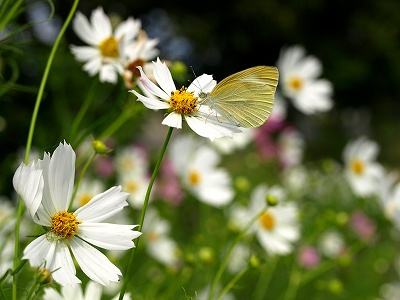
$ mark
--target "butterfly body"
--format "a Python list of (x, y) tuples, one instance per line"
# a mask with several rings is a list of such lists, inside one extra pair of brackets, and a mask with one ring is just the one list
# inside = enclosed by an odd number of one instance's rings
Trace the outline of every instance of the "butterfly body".
[(249, 128), (257, 127), (263, 124), (269, 116), (272, 110), (275, 91), (278, 83), (278, 71), (275, 67), (263, 66), (256, 66), (231, 75), (219, 82), (210, 93), (199, 93), (200, 103), (207, 105), (235, 125), (242, 127)]

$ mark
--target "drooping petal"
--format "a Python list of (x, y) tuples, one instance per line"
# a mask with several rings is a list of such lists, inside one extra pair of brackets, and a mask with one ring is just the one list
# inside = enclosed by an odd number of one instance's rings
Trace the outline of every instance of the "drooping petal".
[(89, 60), (88, 62), (83, 65), (83, 70), (84, 70), (89, 73), (90, 76), (94, 76), (96, 74), (100, 72), (102, 65), (101, 57), (97, 56)]
[(56, 149), (53, 154), (50, 161), (48, 179), (49, 184), (49, 188), (51, 195), (52, 200), (57, 211), (67, 210), (70, 202), (73, 190), (75, 171), (75, 161), (76, 157), (74, 152), (71, 146), (64, 141), (64, 144), (60, 143), (60, 144)]
[(125, 201), (130, 194), (121, 191), (121, 186), (115, 186), (100, 194), (92, 198), (88, 203), (76, 210), (74, 214), (80, 221), (84, 221), (86, 223), (96, 223), (101, 222), (109, 218), (114, 216), (120, 212), (124, 207), (129, 204)]
[(154, 110), (167, 109), (170, 107), (169, 103), (164, 102), (157, 99), (146, 97), (140, 94), (133, 90), (128, 91), (134, 94), (138, 97), (138, 101), (142, 102), (147, 108)]
[(47, 267), (48, 260), (52, 261), (55, 251), (55, 244), (47, 240), (46, 235), (42, 235), (37, 238), (30, 243), (24, 250), (24, 254), (23, 259), (28, 259), (31, 266), (44, 266), (45, 262)]
[(116, 68), (111, 64), (105, 64), (107, 65), (102, 65), (101, 69), (100, 67), (100, 71), (99, 78), (100, 82), (107, 82), (115, 84), (118, 80), (118, 76)]
[(175, 91), (175, 89), (172, 89), (168, 91), (164, 91), (156, 85), (149, 79), (148, 79), (141, 66), (137, 67), (140, 72), (141, 76), (140, 77), (140, 81), (147, 90), (156, 96), (169, 102), (171, 92)]
[(42, 200), (44, 182), (42, 174), (42, 170), (37, 170), (33, 162), (28, 166), (22, 163), (21, 164), (16, 171), (13, 178), (13, 184), (14, 188), (17, 192), (24, 202), (32, 218), (35, 219), (34, 216), (38, 209)]
[(135, 245), (132, 240), (140, 236), (141, 232), (131, 230), (139, 225), (122, 225), (118, 224), (98, 223), (87, 223), (85, 222), (79, 226), (78, 236), (90, 243), (96, 246), (109, 250), (126, 250), (134, 247)]
[(161, 88), (168, 94), (172, 92), (176, 91), (176, 88), (170, 71), (166, 65), (166, 64), (161, 62), (159, 58), (157, 58), (157, 62), (153, 62), (154, 67), (153, 72), (154, 77)]
[(92, 246), (82, 240), (75, 238), (71, 238), (69, 241), (72, 251), (78, 263), (82, 270), (90, 279), (103, 285), (109, 286), (111, 282), (118, 282), (119, 278), (122, 274), (120, 270), (116, 266), (110, 262), (106, 256)]
[(167, 125), (167, 126), (176, 128), (181, 129), (182, 127), (182, 117), (180, 114), (173, 112), (166, 116), (162, 122), (163, 125)]
[(54, 258), (54, 262), (51, 271), (55, 271), (52, 274), (53, 279), (61, 285), (63, 286), (67, 286), (69, 285), (75, 287), (76, 284), (80, 284), (82, 282), (76, 276), (76, 271), (72, 257), (68, 248), (64, 241), (58, 241), (57, 244)]
[(194, 116), (185, 116), (185, 119), (187, 123), (192, 130), (199, 135), (203, 137), (209, 138), (213, 142), (214, 138), (218, 138), (223, 136), (220, 131), (217, 130), (213, 127), (208, 125), (205, 121), (198, 118)]

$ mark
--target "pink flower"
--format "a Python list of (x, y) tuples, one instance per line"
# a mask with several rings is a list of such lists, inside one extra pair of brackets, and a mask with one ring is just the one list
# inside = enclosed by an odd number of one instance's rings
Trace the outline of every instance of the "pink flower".
[(376, 230), (376, 226), (375, 223), (362, 212), (356, 212), (351, 216), (350, 225), (351, 227), (358, 236), (362, 239), (367, 240), (371, 238), (374, 234)]
[(320, 256), (316, 248), (309, 246), (300, 249), (300, 251), (298, 257), (299, 264), (308, 269), (317, 266), (320, 262)]

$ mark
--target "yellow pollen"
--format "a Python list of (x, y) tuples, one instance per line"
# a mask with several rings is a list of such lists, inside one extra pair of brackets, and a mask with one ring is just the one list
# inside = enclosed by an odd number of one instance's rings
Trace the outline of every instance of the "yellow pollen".
[(171, 92), (170, 103), (171, 109), (175, 112), (184, 115), (188, 115), (192, 114), (197, 111), (197, 102), (198, 98), (194, 96), (194, 92), (189, 92), (183, 87), (179, 90), (177, 90), (173, 92)]
[(303, 79), (297, 76), (294, 76), (290, 78), (288, 84), (289, 82), (289, 85), (292, 89), (297, 91), (301, 89), (303, 85)]
[(118, 42), (117, 41), (114, 37), (109, 37), (101, 42), (99, 45), (100, 53), (101, 51), (102, 56), (107, 57), (111, 57), (115, 58), (119, 56)]
[(265, 212), (260, 218), (259, 220), (261, 224), (263, 227), (264, 228), (268, 230), (272, 230), (275, 226), (275, 220), (274, 216), (270, 213), (269, 212)]
[(51, 217), (52, 223), (52, 225), (51, 230), (59, 237), (61, 237), (65, 239), (68, 239), (74, 236), (78, 231), (78, 225), (83, 222), (78, 221), (76, 217), (73, 214), (66, 211), (61, 211)]
[(365, 165), (363, 161), (356, 159), (354, 159), (351, 163), (351, 168), (352, 170), (356, 175), (360, 175), (364, 173)]
[(201, 175), (198, 171), (194, 170), (190, 170), (189, 175), (189, 184), (195, 186), (199, 184), (201, 180)]
[(138, 185), (136, 181), (132, 180), (127, 182), (126, 181), (125, 187), (126, 191), (130, 193), (133, 193), (137, 191), (138, 187)]
[(83, 194), (79, 196), (79, 200), (80, 206), (82, 206), (88, 203), (93, 197), (94, 196), (88, 193), (84, 193), (86, 194)]

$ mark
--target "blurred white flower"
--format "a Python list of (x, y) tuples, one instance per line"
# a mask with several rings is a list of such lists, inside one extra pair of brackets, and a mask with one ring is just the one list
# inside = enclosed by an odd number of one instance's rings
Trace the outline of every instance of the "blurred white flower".
[[(44, 289), (43, 300), (100, 300), (102, 296), (102, 292), (103, 288), (102, 286), (92, 281), (89, 281), (86, 286), (84, 295), (81, 286), (74, 287), (70, 286), (65, 286), (61, 287), (60, 293), (53, 288), (49, 287)], [(131, 296), (130, 293), (126, 293), (123, 298), (123, 300), (131, 300)], [(120, 297), (118, 293), (112, 300), (116, 300)]]
[(363, 197), (373, 195), (378, 193), (378, 183), (384, 172), (383, 168), (376, 160), (377, 154), (378, 156), (379, 147), (377, 143), (364, 137), (361, 137), (348, 143), (343, 152), (343, 160), (345, 164), (345, 175), (351, 188), (356, 195)]
[(400, 299), (400, 282), (396, 281), (398, 282), (388, 283), (387, 283), (381, 286), (380, 291), (381, 297), (382, 295), (382, 300), (396, 300)]
[(132, 88), (139, 84), (140, 73), (137, 67), (140, 66), (142, 67), (146, 75), (151, 76), (153, 69), (153, 65), (150, 61), (158, 56), (159, 50), (155, 47), (158, 43), (158, 39), (149, 39), (146, 33), (142, 30), (140, 30), (134, 45), (127, 49), (127, 59), (123, 63), (125, 67), (124, 71), (123, 76), (124, 81), (127, 88)]
[(145, 74), (142, 67), (138, 67), (141, 74), (140, 80), (142, 89), (146, 89), (145, 96), (138, 93), (134, 90), (129, 91), (135, 94), (142, 103), (148, 108), (154, 110), (159, 110), (163, 109), (167, 111), (167, 115), (162, 122), (163, 125), (180, 129), (182, 128), (182, 121), (185, 120), (191, 129), (200, 136), (206, 137), (211, 140), (225, 136), (232, 137), (232, 133), (241, 131), (237, 127), (220, 116), (207, 105), (198, 103), (198, 96), (199, 92), (209, 92), (214, 88), (216, 84), (211, 75), (204, 74), (194, 79), (188, 88), (183, 87), (180, 89), (176, 89), (171, 73), (166, 64), (161, 62), (157, 57), (157, 61), (153, 63), (153, 74), (159, 86), (153, 83)]
[(379, 181), (379, 194), (383, 208), (384, 213), (387, 218), (400, 230), (400, 182), (396, 182), (398, 177), (397, 174), (391, 173), (389, 174), (385, 174)]
[(280, 161), (285, 168), (293, 167), (300, 164), (302, 160), (305, 144), (304, 140), (301, 134), (293, 128), (288, 128), (282, 132), (279, 136), (278, 141), (278, 154)]
[(318, 112), (322, 112), (330, 110), (333, 105), (332, 98), (332, 84), (328, 80), (322, 79), (318, 79), (322, 72), (322, 66), (320, 61), (316, 58), (312, 56), (306, 56), (304, 47), (296, 45), (281, 50), (279, 58), (277, 62), (277, 66), (280, 72), (280, 80), (281, 92), (283, 96), (290, 98), (293, 104), (297, 109), (306, 114), (310, 114)]
[(320, 238), (318, 246), (321, 253), (327, 257), (332, 258), (336, 257), (342, 253), (344, 249), (345, 245), (342, 235), (339, 232), (332, 230), (325, 232)]
[(172, 141), (169, 150), (169, 155), (172, 163), (184, 188), (189, 191), (201, 201), (212, 206), (219, 207), (223, 206), (232, 201), (234, 195), (234, 191), (231, 185), (231, 178), (228, 172), (221, 168), (216, 167), (220, 161), (220, 157), (217, 152), (208, 146), (188, 136), (181, 136)]
[(85, 62), (83, 69), (93, 76), (99, 73), (101, 82), (105, 82), (116, 83), (118, 78), (118, 74), (123, 74), (124, 68), (123, 62), (129, 59), (128, 50), (135, 44), (135, 39), (139, 33), (141, 22), (130, 17), (125, 21), (120, 23), (113, 33), (110, 18), (104, 12), (102, 7), (99, 7), (91, 13), (90, 24), (86, 17), (78, 11), (73, 21), (73, 29), (80, 39), (90, 46), (79, 46), (71, 45), (70, 48), (75, 57), (78, 61)]
[(77, 208), (82, 206), (89, 202), (91, 199), (104, 190), (104, 185), (100, 180), (94, 179), (83, 178), (80, 183), (79, 186), (78, 190), (75, 197), (76, 197), (74, 202), (73, 203), (73, 208)]
[(216, 139), (212, 142), (212, 146), (216, 148), (220, 153), (225, 154), (225, 155), (230, 154), (237, 150), (243, 149), (244, 148), (254, 139), (255, 131), (253, 128), (241, 128), (239, 129), (243, 132), (237, 133), (233, 133), (233, 137), (224, 137)]
[(246, 267), (249, 263), (251, 251), (248, 245), (243, 243), (238, 243), (234, 249), (230, 259), (228, 263), (227, 268), (230, 272), (235, 274), (240, 272), (241, 271), (246, 268)]
[(166, 220), (160, 218), (160, 217), (156, 211), (150, 208), (149, 208), (146, 213), (145, 221), (143, 226), (143, 230), (144, 236), (146, 240), (146, 245), (148, 253), (156, 260), (165, 265), (171, 267), (177, 267), (179, 260), (179, 249), (175, 241), (169, 237), (170, 225)]
[(31, 266), (44, 267), (50, 271), (54, 280), (63, 286), (68, 285), (74, 286), (81, 282), (76, 276), (76, 271), (70, 251), (72, 252), (82, 270), (90, 279), (104, 285), (109, 285), (111, 281), (118, 281), (122, 273), (109, 259), (92, 245), (111, 250), (126, 250), (135, 246), (132, 239), (137, 238), (142, 233), (131, 230), (137, 226), (105, 223), (105, 221), (121, 212), (127, 204), (126, 199), (129, 194), (121, 192), (121, 187), (113, 187), (93, 198), (85, 205), (73, 212), (67, 212), (73, 194), (76, 156), (71, 146), (64, 142), (58, 146), (51, 157), (46, 152), (43, 159), (28, 166), (22, 163), (15, 173), (13, 180), (13, 186), (24, 202), (34, 222), (43, 227), (50, 228), (47, 232), (34, 240), (25, 248), (23, 259), (29, 259)]
[(292, 243), (296, 242), (300, 236), (300, 226), (298, 220), (298, 210), (297, 206), (290, 202), (285, 201), (286, 195), (285, 191), (280, 186), (274, 186), (270, 188), (262, 184), (255, 188), (251, 195), (249, 207), (247, 209), (243, 208), (241, 212), (236, 208), (232, 216), (241, 216), (240, 225), (244, 226), (266, 206), (267, 202), (267, 196), (275, 198), (278, 202), (277, 206), (270, 207), (266, 208), (259, 218), (250, 229), (249, 233), (255, 233), (260, 244), (270, 255), (285, 255), (291, 253), (293, 249)]
[(144, 201), (150, 179), (148, 175), (148, 155), (144, 148), (134, 145), (118, 150), (114, 159), (117, 173), (117, 178), (122, 186), (122, 190), (129, 193), (128, 201), (134, 208), (141, 209)]

